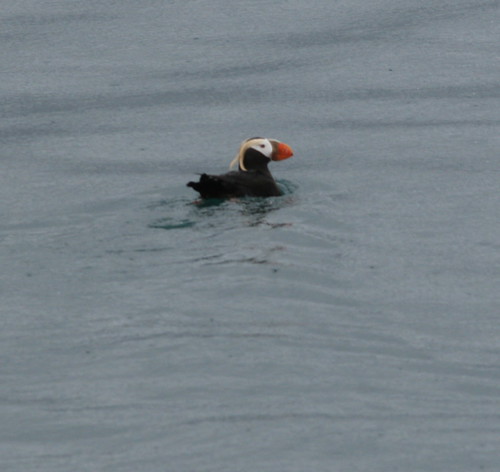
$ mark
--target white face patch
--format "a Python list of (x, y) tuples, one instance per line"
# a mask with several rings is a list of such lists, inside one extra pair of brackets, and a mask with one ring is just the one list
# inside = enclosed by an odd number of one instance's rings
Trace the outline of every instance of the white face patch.
[(250, 147), (256, 150), (262, 154), (270, 159), (271, 159), (272, 154), (273, 150), (272, 146), (269, 140), (267, 139), (258, 139), (260, 140), (255, 140), (255, 144), (251, 145)]

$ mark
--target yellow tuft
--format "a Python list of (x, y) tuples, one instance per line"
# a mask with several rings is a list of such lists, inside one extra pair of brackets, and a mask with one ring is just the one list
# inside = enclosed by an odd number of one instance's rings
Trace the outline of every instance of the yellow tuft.
[(263, 138), (249, 138), (242, 142), (239, 151), (231, 162), (229, 168), (231, 169), (236, 165), (238, 165), (241, 170), (246, 171), (247, 171), (246, 167), (245, 167), (243, 162), (244, 158), (244, 155), (247, 149), (252, 146), (255, 142)]

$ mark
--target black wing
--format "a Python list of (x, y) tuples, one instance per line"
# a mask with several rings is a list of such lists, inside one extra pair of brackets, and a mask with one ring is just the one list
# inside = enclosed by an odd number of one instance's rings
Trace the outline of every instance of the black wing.
[(260, 173), (250, 171), (246, 172), (238, 171), (234, 171), (221, 175), (214, 175), (202, 174), (198, 182), (188, 182), (187, 185), (200, 193), (202, 198), (227, 198), (249, 196), (261, 196), (261, 197), (282, 195), (280, 191), (271, 175), (264, 175)]

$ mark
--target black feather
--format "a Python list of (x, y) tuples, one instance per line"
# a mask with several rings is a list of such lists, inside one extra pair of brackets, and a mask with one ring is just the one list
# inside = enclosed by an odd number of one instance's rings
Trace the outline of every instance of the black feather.
[(234, 171), (221, 175), (214, 175), (202, 174), (198, 182), (188, 182), (187, 186), (191, 187), (198, 192), (202, 198), (228, 198), (248, 196), (257, 196), (264, 197), (282, 195), (270, 173), (266, 175), (255, 171)]

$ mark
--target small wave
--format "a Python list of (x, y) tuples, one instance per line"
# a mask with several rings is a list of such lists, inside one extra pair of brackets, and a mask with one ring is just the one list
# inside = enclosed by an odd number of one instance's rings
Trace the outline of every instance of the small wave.
[(298, 188), (298, 185), (291, 181), (289, 181), (284, 179), (280, 179), (276, 181), (279, 187), (283, 192), (283, 196), (294, 194)]
[(169, 218), (164, 218), (166, 219), (159, 220), (149, 225), (150, 228), (162, 229), (166, 230), (179, 229), (188, 228), (194, 226), (196, 222), (186, 219), (178, 221), (175, 221), (175, 219)]

